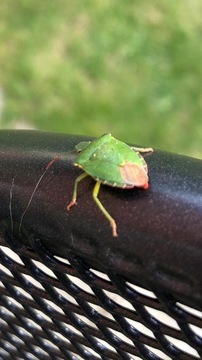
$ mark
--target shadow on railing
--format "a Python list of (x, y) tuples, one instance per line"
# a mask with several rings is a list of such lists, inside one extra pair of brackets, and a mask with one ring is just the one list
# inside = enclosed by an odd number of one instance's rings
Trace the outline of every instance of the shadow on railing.
[[(0, 298), (0, 359), (7, 359), (103, 359), (193, 359), (202, 358), (202, 277), (201, 273), (202, 251), (202, 160), (156, 151), (150, 156), (145, 155), (149, 166), (150, 186), (147, 191), (140, 189), (124, 190), (101, 186), (99, 197), (116, 220), (118, 228), (118, 238), (113, 237), (108, 223), (92, 199), (93, 179), (87, 178), (80, 183), (78, 195), (78, 205), (67, 211), (66, 206), (71, 199), (74, 181), (81, 171), (73, 166), (74, 153), (68, 153), (83, 137), (32, 131), (0, 131), (0, 160), (1, 166), (0, 189), (0, 273), (1, 277)], [(51, 165), (34, 193), (35, 186), (49, 163), (61, 153), (65, 153)]]

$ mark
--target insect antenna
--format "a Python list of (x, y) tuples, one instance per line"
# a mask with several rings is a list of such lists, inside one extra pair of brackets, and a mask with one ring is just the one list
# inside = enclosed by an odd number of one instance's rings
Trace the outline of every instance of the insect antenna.
[(43, 178), (49, 169), (53, 164), (53, 163), (64, 155), (67, 155), (68, 153), (75, 152), (75, 149), (71, 150), (67, 152), (64, 152), (54, 158), (49, 162), (44, 171), (37, 182), (32, 193), (27, 205), (24, 211), (21, 216), (19, 227), (19, 233), (21, 237), (21, 231), (23, 219), (31, 204), (33, 198), (37, 190), (37, 189), (41, 182)]
[(32, 193), (27, 205), (24, 211), (21, 216), (19, 227), (19, 233), (21, 237), (21, 231), (23, 219), (30, 206), (30, 205), (38, 187), (40, 184), (43, 178), (49, 169), (53, 164), (53, 163), (64, 155), (64, 153), (62, 153), (51, 160), (46, 167), (44, 171), (37, 182)]
[(13, 191), (14, 183), (14, 179), (13, 177), (10, 189), (10, 193), (9, 204), (9, 210), (10, 218), (11, 234), (11, 240), (13, 236), (13, 220), (12, 207), (12, 203)]

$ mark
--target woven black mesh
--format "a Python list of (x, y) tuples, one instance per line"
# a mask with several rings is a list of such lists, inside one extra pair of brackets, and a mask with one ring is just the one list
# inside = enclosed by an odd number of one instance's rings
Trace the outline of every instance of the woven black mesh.
[(1, 241), (0, 257), (1, 265), (0, 275), (1, 279), (0, 306), (1, 317), (0, 324), (1, 333), (0, 348), (0, 358), (5, 359), (108, 359), (194, 359), (202, 357), (202, 341), (201, 332), (202, 324), (201, 313), (176, 302), (172, 296), (161, 292), (158, 294), (130, 283), (120, 274), (112, 273), (105, 274), (88, 267), (81, 259), (69, 253), (68, 259), (57, 258), (45, 250), (40, 241), (30, 241), (32, 247), (28, 248), (18, 243), (15, 238), (11, 241), (7, 235)]

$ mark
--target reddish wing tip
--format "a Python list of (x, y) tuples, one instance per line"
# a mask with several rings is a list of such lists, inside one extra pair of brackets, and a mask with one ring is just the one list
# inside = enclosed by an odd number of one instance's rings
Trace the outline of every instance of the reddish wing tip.
[(148, 187), (148, 176), (146, 171), (142, 165), (130, 162), (125, 162), (125, 164), (124, 165), (119, 167), (121, 176), (123, 181), (126, 185), (126, 187), (141, 187), (145, 189), (149, 188)]

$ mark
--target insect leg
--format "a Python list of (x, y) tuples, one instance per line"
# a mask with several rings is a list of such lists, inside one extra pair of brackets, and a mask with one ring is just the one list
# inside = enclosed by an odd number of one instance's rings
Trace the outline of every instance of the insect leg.
[(83, 173), (79, 176), (76, 179), (74, 184), (73, 195), (71, 202), (67, 205), (67, 209), (70, 210), (70, 209), (76, 202), (77, 197), (77, 193), (78, 183), (87, 176), (89, 175), (85, 172)]
[(93, 193), (93, 197), (96, 203), (105, 216), (109, 221), (111, 225), (112, 229), (112, 233), (115, 238), (117, 235), (116, 227), (116, 223), (115, 221), (107, 211), (101, 203), (99, 199), (98, 200), (98, 195), (101, 183), (100, 181), (97, 181), (94, 188)]
[(131, 147), (132, 150), (143, 153), (148, 152), (153, 152), (153, 148), (145, 148)]

